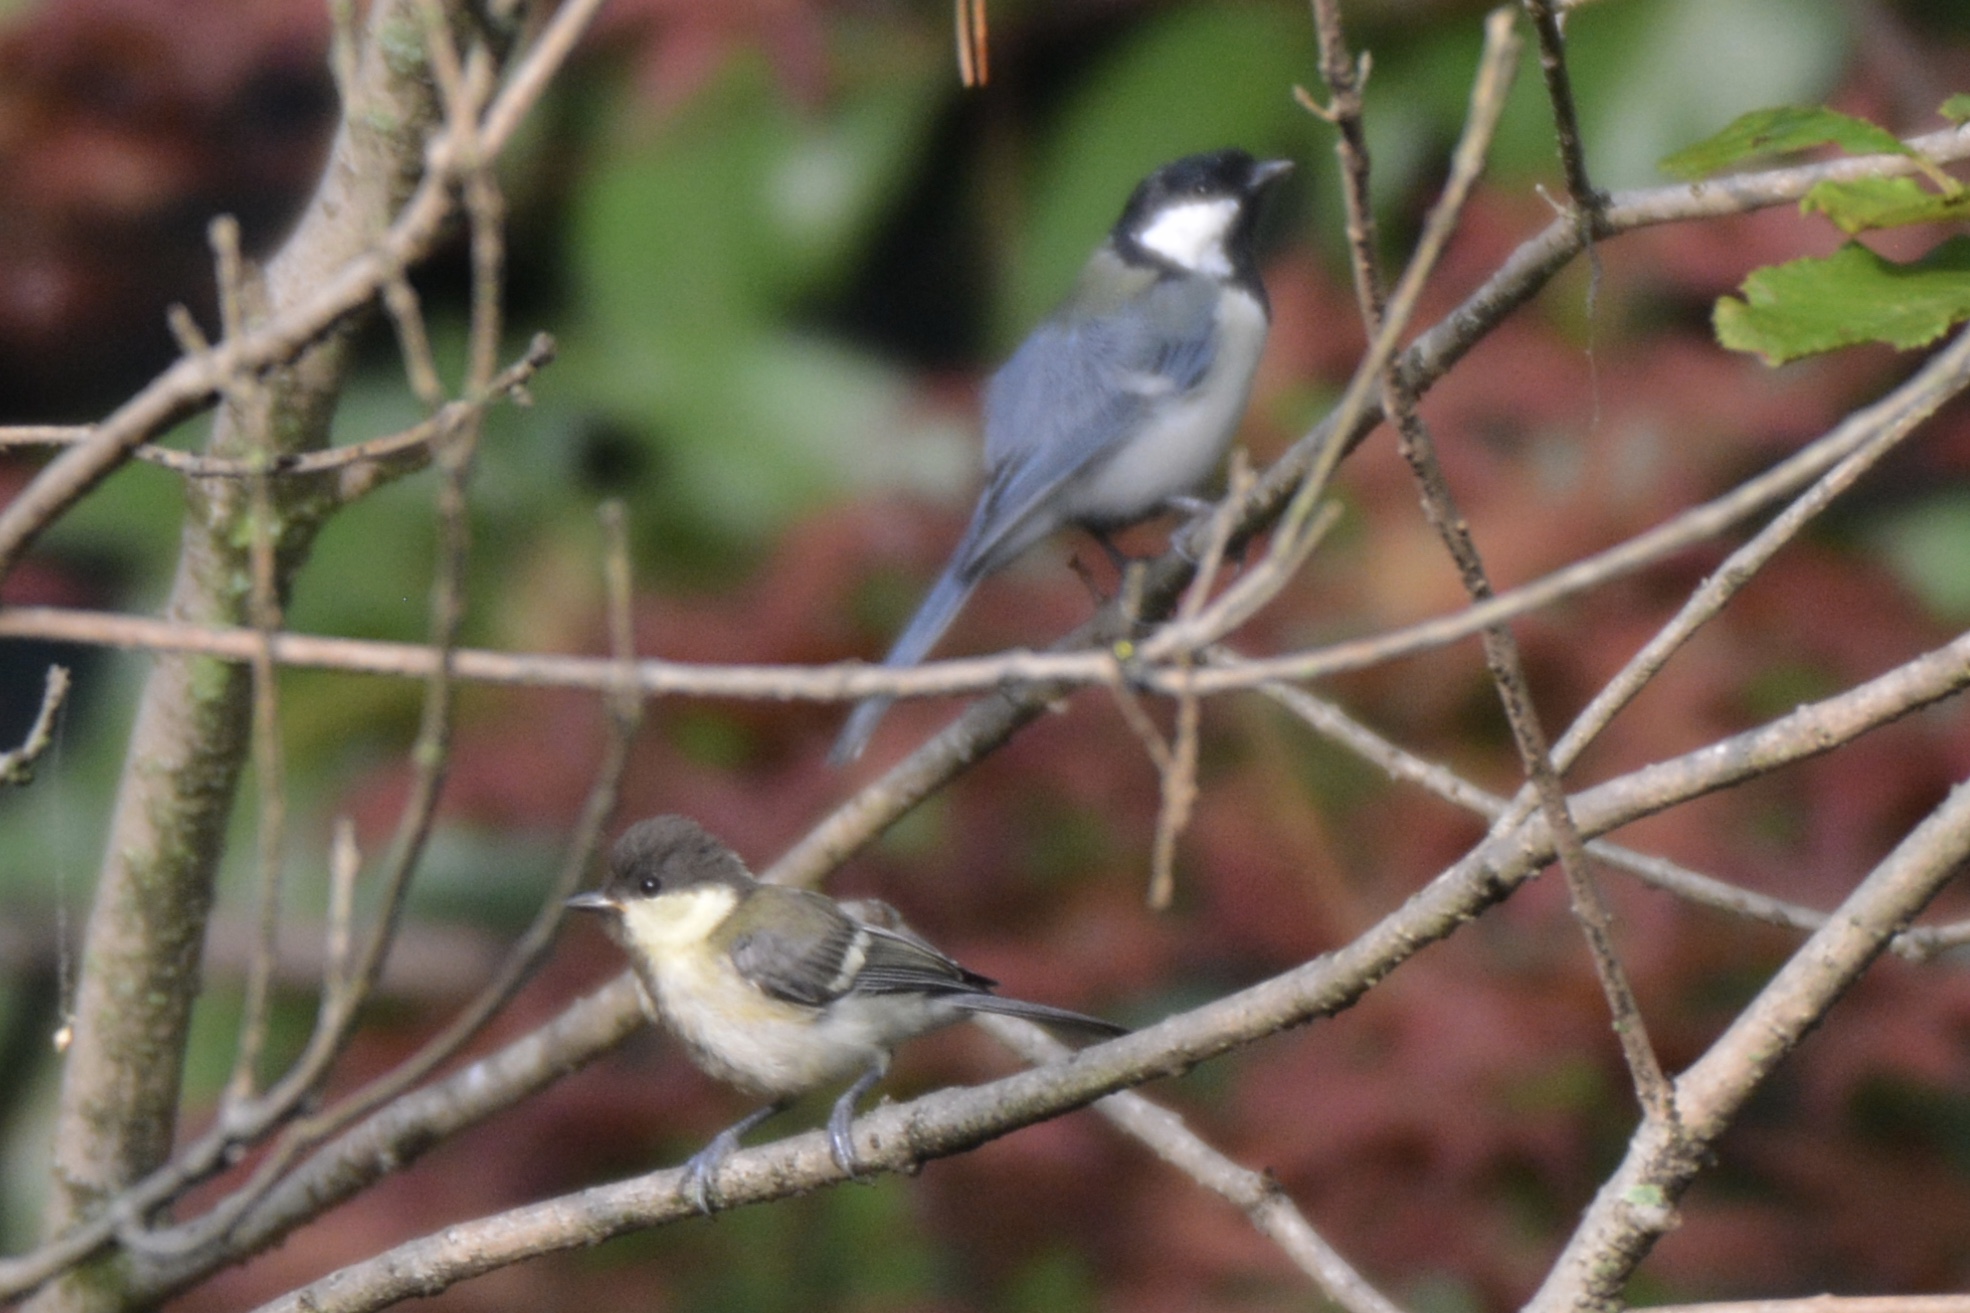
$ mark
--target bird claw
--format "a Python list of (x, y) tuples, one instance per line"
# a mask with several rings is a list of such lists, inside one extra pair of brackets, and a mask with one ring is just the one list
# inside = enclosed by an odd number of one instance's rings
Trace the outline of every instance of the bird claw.
[(1217, 504), (1207, 499), (1191, 496), (1173, 496), (1166, 499), (1163, 504), (1166, 510), (1185, 517), (1168, 539), (1170, 546), (1185, 563), (1195, 568), (1202, 562), (1189, 548), (1188, 543), (1193, 534), (1208, 529), (1211, 518), (1217, 510)]
[(713, 1178), (726, 1160), (738, 1147), (743, 1136), (782, 1109), (782, 1103), (774, 1103), (755, 1111), (737, 1123), (723, 1130), (685, 1163), (682, 1190), (701, 1214), (708, 1216), (725, 1205), (721, 1193), (713, 1186)]
[(721, 1133), (688, 1160), (684, 1166), (685, 1179), (681, 1190), (701, 1215), (709, 1216), (723, 1206), (722, 1194), (714, 1187), (713, 1178), (725, 1161), (738, 1147), (738, 1134), (729, 1129)]
[(869, 1179), (860, 1173), (858, 1160), (854, 1151), (851, 1131), (853, 1106), (837, 1105), (829, 1120), (827, 1130), (831, 1154), (836, 1163), (851, 1181), (865, 1182)]
[[(1189, 543), (1194, 536), (1209, 544), (1213, 519), (1219, 510), (1219, 504), (1203, 498), (1181, 496), (1166, 499), (1164, 507), (1186, 517), (1169, 538), (1170, 546), (1190, 567), (1197, 568), (1203, 564), (1202, 559), (1191, 551)], [(1226, 557), (1233, 565), (1242, 565), (1249, 543), (1249, 539), (1236, 543), (1227, 550)]]
[(884, 1055), (839, 1098), (831, 1111), (827, 1125), (827, 1131), (831, 1153), (835, 1162), (852, 1181), (864, 1182), (870, 1179), (861, 1175), (850, 1129), (858, 1103), (880, 1079), (887, 1069), (887, 1055)]

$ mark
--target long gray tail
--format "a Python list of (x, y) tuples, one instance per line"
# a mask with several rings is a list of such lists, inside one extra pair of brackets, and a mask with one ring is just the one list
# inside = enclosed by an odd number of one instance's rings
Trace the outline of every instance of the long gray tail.
[(1067, 1034), (1092, 1040), (1108, 1039), (1129, 1033), (1128, 1028), (1108, 1021), (1052, 1006), (980, 992), (950, 996), (951, 1000), (966, 1011), (990, 1013), (1021, 1018)]
[[(882, 662), (885, 668), (904, 668), (918, 664), (949, 627), (977, 584), (978, 572), (967, 570), (967, 554), (961, 547)], [(830, 764), (841, 766), (858, 758), (894, 699), (875, 695), (857, 704), (829, 755)]]

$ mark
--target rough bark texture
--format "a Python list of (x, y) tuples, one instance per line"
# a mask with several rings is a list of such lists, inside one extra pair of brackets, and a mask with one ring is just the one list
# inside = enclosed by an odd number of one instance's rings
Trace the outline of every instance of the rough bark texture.
[[(52, 1236), (88, 1216), (164, 1161), (172, 1145), (187, 1025), (199, 985), (200, 950), (225, 830), (250, 741), (251, 688), (249, 667), (205, 658), (157, 658), (132, 733), (81, 959), (73, 1042), (65, 1063), (54, 1151), (55, 1180), (44, 1228)], [(252, 317), (275, 316), (318, 281), (369, 247), (410, 194), (422, 170), (425, 141), (438, 118), (415, 0), (378, 0), (368, 16), (359, 68), (323, 180), (293, 235), (247, 292)], [(172, 618), (213, 623), (250, 624), (254, 502), (244, 481), (214, 481), (191, 494), (168, 612)], [(345, 323), (265, 382), (261, 424), (229, 409), (216, 423), (210, 448), (222, 456), (296, 452), (324, 445), (343, 380), (353, 326)], [(273, 500), (277, 587), (284, 593), (332, 502), (306, 489)], [(31, 1306), (43, 1310), (108, 1310), (127, 1306), (119, 1266), (109, 1259), (44, 1289)]]

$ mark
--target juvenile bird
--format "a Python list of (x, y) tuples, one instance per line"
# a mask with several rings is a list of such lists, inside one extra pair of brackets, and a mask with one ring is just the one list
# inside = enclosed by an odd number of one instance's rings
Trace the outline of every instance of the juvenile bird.
[[(986, 485), (964, 535), (944, 571), (884, 660), (886, 668), (912, 667), (937, 643), (979, 581), (1067, 523), (1087, 527), (1107, 544), (1109, 533), (1185, 501), (1215, 471), (1244, 412), (1269, 325), (1268, 303), (1252, 250), (1258, 199), (1269, 183), (1291, 170), (1289, 160), (1258, 161), (1240, 149), (1188, 156), (1155, 170), (1136, 187), (1108, 237), (1092, 254), (1067, 301), (1031, 333), (984, 389)], [(892, 698), (872, 697), (857, 704), (829, 758), (840, 765), (859, 757)]]
[(859, 1100), (885, 1075), (895, 1045), (978, 1012), (1023, 1018), (1071, 1035), (1107, 1039), (1127, 1030), (1088, 1015), (991, 994), (995, 982), (964, 968), (914, 934), (892, 923), (886, 905), (843, 903), (816, 892), (760, 883), (731, 849), (688, 818), (667, 814), (634, 824), (618, 839), (603, 886), (568, 899), (568, 907), (603, 913), (608, 931), (628, 955), (658, 1016), (704, 1072), (772, 1102), (723, 1131), (686, 1163), (686, 1188), (701, 1211), (712, 1210), (711, 1179), (744, 1134), (809, 1090), (856, 1077), (832, 1108), (827, 1127), (833, 1158), (852, 1177), (857, 1170), (849, 1129)]

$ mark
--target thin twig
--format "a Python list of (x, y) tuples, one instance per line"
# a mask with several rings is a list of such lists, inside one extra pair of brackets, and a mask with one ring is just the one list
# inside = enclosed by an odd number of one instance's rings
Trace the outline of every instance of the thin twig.
[(1677, 1224), (1675, 1204), (1708, 1160), (1707, 1151), (1776, 1066), (1822, 1018), (1887, 944), (1893, 933), (1940, 891), (1970, 854), (1970, 784), (1961, 783), (1863, 880), (1824, 926), (1807, 940), (1696, 1063), (1677, 1079), (1674, 1097), (1681, 1121), (1672, 1129), (1648, 1119), (1634, 1134), (1624, 1161), (1604, 1183), (1539, 1290), (1526, 1307), (1530, 1313), (1553, 1313), (1617, 1302), (1634, 1268), (1660, 1237)]
[[(883, 1106), (856, 1122), (856, 1157), (868, 1170), (899, 1170), (1144, 1080), (1172, 1074), (1283, 1028), (1344, 1008), (1425, 945), (1449, 934), (1532, 877), (1552, 856), (1552, 840), (1537, 817), (1513, 835), (1487, 842), (1347, 945), (1256, 986), (1078, 1054), (1072, 1062), (1020, 1073), (985, 1086), (940, 1091), (907, 1104)], [(425, 1294), (524, 1257), (598, 1241), (631, 1229), (695, 1215), (675, 1168), (458, 1225), (364, 1261), (267, 1306), (272, 1309), (357, 1313), (414, 1293)], [(1970, 680), (1970, 637), (1863, 687), (1802, 709), (1761, 728), (1586, 791), (1570, 801), (1582, 832), (1597, 835), (1645, 814), (1822, 751), (1942, 690)], [(777, 1198), (844, 1179), (819, 1131), (736, 1153), (721, 1171), (721, 1192), (732, 1207)], [(625, 980), (611, 987), (623, 1020), (636, 1015), (635, 991)], [(483, 1094), (489, 1073), (477, 1067), (456, 1078)], [(560, 1057), (577, 1061), (590, 1053), (568, 1050)]]
[[(191, 477), (241, 479), (259, 476), (292, 477), (316, 475), (370, 462), (381, 463), (415, 449), (428, 447), (432, 440), (456, 424), (467, 408), (488, 406), (503, 398), (526, 403), (525, 384), (555, 357), (556, 346), (550, 334), (537, 333), (524, 354), (495, 377), (483, 395), (449, 402), (434, 415), (407, 429), (359, 443), (275, 456), (271, 463), (249, 459), (237, 460), (191, 453), (147, 443), (132, 450), (132, 457)], [(71, 446), (86, 440), (96, 431), (93, 427), (25, 426), (0, 429), (0, 447)], [(419, 452), (416, 461), (403, 467), (406, 471), (427, 462), (429, 453)]]
[(435, 411), (447, 401), (439, 374), (418, 296), (402, 272), (398, 271), (384, 283), (382, 301), (395, 329), (405, 376), (413, 392), (428, 410)]
[(353, 822), (345, 816), (336, 818), (331, 830), (329, 865), (329, 893), (325, 926), (323, 981), (342, 981), (350, 978), (354, 956), (355, 890), (362, 864)]
[(984, 87), (989, 80), (989, 44), (987, 26), (987, 0), (954, 0), (954, 24), (960, 84), (969, 89)]
[[(251, 666), (252, 698), (252, 753), (256, 772), (257, 937), (249, 959), (234, 1066), (221, 1096), (219, 1120), (228, 1121), (238, 1105), (253, 1096), (271, 1019), (273, 982), (278, 970), (282, 880), (286, 824), (284, 755), (281, 731), (278, 668), (272, 657), (272, 636), (283, 628), (274, 537), (277, 509), (271, 482), (262, 471), (248, 481), (250, 536), (248, 549), (251, 585), (248, 613), (259, 640)], [(223, 215), (212, 224), (223, 337), (230, 341), (248, 330), (250, 292), (237, 222)], [(272, 433), (272, 398), (259, 379), (240, 373), (227, 380), (223, 390), (233, 416), (232, 433), (264, 471), (278, 449)]]
[[(1634, 1306), (1636, 1313), (1970, 1313), (1970, 1294), (1859, 1296), (1823, 1294), (1814, 1296), (1705, 1303)], [(1574, 0), (1573, 8), (1589, 0)]]
[[(1557, 843), (1557, 853), (1586, 942), (1641, 1104), (1648, 1117), (1674, 1121), (1670, 1087), (1648, 1034), (1626, 973), (1613, 946), (1610, 915), (1594, 879), (1586, 847), (1568, 815), (1564, 788), (1554, 764), (1512, 631), (1502, 624), (1481, 634), (1484, 656), (1530, 784)], [(1431, 433), (1416, 410), (1416, 397), (1393, 368), (1382, 375), (1382, 406), (1398, 431), (1398, 446), (1420, 489), (1427, 517), (1448, 552), (1471, 599), (1480, 603), (1495, 595), (1486, 568), (1438, 458)], [(1510, 10), (1493, 11), (1486, 28), (1489, 76), (1481, 76), (1473, 90), (1468, 128), (1444, 193), (1424, 230), (1445, 242), (1480, 171), (1503, 108), (1518, 53)], [(1362, 253), (1356, 279), (1363, 316), (1373, 329), (1379, 327), (1378, 267), (1372, 249)], [(1346, 175), (1350, 208), (1368, 209), (1366, 147), (1361, 145), (1359, 164)], [(1420, 288), (1421, 280), (1408, 276), (1424, 258), (1420, 251), (1403, 280), (1405, 288)], [(1330, 56), (1329, 65), (1347, 61)]]
[(0, 786), (22, 786), (32, 782), (33, 764), (51, 745), (57, 715), (71, 687), (71, 677), (68, 668), (52, 664), (46, 671), (42, 699), (36, 716), (20, 746), (0, 753)]
[(571, 54), (604, 0), (568, 0), (556, 8), (545, 28), (510, 73), (481, 120), (477, 134), (479, 163), (486, 163), (497, 157)]
[[(1270, 1172), (1246, 1168), (1212, 1146), (1177, 1113), (1130, 1089), (1108, 1096), (1094, 1104), (1094, 1110), (1171, 1166), (1235, 1206), (1345, 1313), (1404, 1313), (1401, 1308), (1376, 1289), (1321, 1236)], [(980, 1017), (978, 1024), (1029, 1063), (1035, 1066), (1063, 1058), (1070, 1050), (1037, 1026), (1011, 1018)]]
[(1522, 0), (1538, 40), (1542, 68), (1553, 113), (1558, 148), (1567, 190), (1584, 238), (1591, 240), (1601, 234), (1600, 217), (1607, 198), (1593, 187), (1586, 164), (1584, 147), (1566, 59), (1561, 13), (1547, 0)]
[[(1150, 909), (1167, 910), (1175, 894), (1175, 844), (1189, 822), (1198, 793), (1197, 768), (1200, 733), (1200, 700), (1188, 688), (1187, 677), (1195, 664), (1191, 652), (1179, 653), (1174, 663), (1177, 686), (1174, 734), (1168, 747), (1160, 755), (1151, 753), (1159, 772), (1161, 796), (1152, 849), (1151, 873), (1147, 901)], [(1206, 548), (1196, 573), (1179, 604), (1178, 619), (1192, 621), (1205, 604), (1226, 555), (1236, 523), (1236, 509), (1243, 501), (1253, 479), (1242, 448), (1234, 453), (1228, 474), (1226, 495), (1211, 512)]]

